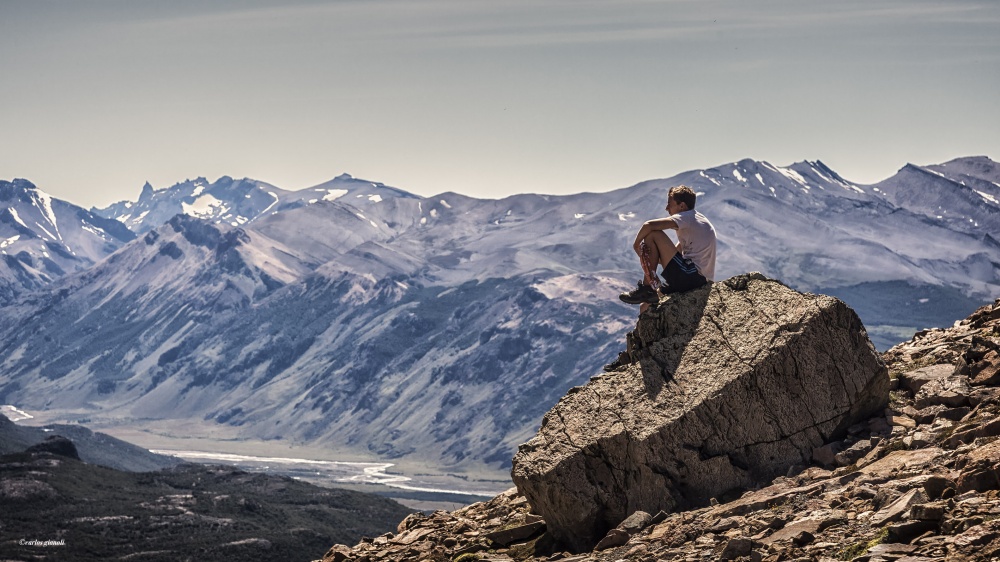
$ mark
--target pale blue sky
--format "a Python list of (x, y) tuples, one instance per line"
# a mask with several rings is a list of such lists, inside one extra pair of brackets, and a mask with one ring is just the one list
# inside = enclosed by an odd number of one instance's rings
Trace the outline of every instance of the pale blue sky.
[(27, 178), (54, 195), (88, 207), (136, 197), (144, 181), (160, 189), (191, 177), (252, 177), (289, 189), (306, 188), (345, 172), (428, 196), (448, 190), (486, 198), (520, 192), (565, 193), (603, 191), (749, 157), (781, 165), (819, 158), (851, 181), (873, 182), (889, 176), (905, 163), (930, 164), (965, 155), (1000, 156), (1000, 1), (849, 0), (836, 2), (804, 0), (386, 0), (296, 1), (0, 0), (0, 179)]

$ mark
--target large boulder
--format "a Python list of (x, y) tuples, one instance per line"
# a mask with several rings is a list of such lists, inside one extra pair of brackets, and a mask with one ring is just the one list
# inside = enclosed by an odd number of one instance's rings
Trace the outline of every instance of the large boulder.
[(784, 475), (793, 464), (808, 464), (814, 448), (845, 433), (848, 427), (881, 411), (888, 402), (889, 380), (887, 370), (855, 312), (833, 297), (799, 293), (755, 272), (667, 298), (641, 315), (629, 341), (635, 363), (628, 369), (594, 378), (586, 386), (574, 388), (546, 415), (536, 436), (521, 446), (513, 460), (512, 477), (518, 489), (545, 520), (553, 536), (575, 551), (587, 550), (636, 510), (654, 513), (704, 505), (714, 498)]
[(81, 460), (76, 447), (74, 443), (69, 439), (59, 435), (55, 435), (49, 437), (43, 441), (29, 447), (24, 451), (27, 453), (49, 453), (70, 458), (77, 460)]

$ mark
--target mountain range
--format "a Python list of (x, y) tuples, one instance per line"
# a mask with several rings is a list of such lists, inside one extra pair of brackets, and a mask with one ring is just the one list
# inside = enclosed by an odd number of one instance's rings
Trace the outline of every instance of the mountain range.
[[(0, 183), (0, 233), (4, 288), (0, 309), (0, 401), (25, 409), (63, 411), (67, 420), (83, 416), (108, 425), (156, 424), (164, 420), (196, 420), (206, 436), (220, 427), (241, 438), (291, 440), (390, 459), (410, 459), (450, 470), (505, 470), (517, 445), (531, 436), (544, 412), (569, 388), (584, 382), (617, 354), (637, 312), (615, 298), (639, 277), (630, 242), (643, 221), (663, 215), (667, 187), (683, 183), (699, 192), (698, 208), (714, 222), (719, 235), (718, 279), (756, 269), (797, 289), (838, 295), (855, 309), (882, 350), (925, 327), (951, 324), (1000, 292), (1000, 167), (987, 157), (970, 157), (932, 166), (906, 165), (893, 177), (869, 186), (850, 182), (819, 161), (780, 166), (750, 159), (606, 192), (556, 196), (525, 194), (489, 201), (446, 192), (429, 198), (345, 175), (313, 188), (291, 192), (251, 179), (191, 180), (160, 191), (145, 185), (138, 200), (87, 211), (48, 197), (24, 179)], [(53, 245), (84, 256), (55, 261)], [(97, 224), (105, 237), (74, 239)], [(75, 223), (58, 214), (75, 212)]]

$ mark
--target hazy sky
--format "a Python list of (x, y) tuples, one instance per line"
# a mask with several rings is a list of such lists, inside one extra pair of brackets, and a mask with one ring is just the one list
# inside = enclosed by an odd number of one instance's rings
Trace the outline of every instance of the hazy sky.
[(853, 182), (872, 182), (888, 177), (905, 163), (930, 164), (965, 155), (1000, 157), (1000, 0), (825, 0), (362, 0), (276, 2), (261, 0), (0, 0), (0, 179), (27, 178), (55, 196), (86, 206), (136, 198), (145, 180), (160, 189), (191, 177), (252, 177), (288, 189), (302, 189), (345, 173), (427, 195), (450, 190), (481, 197), (498, 197), (518, 192), (563, 193), (606, 190), (750, 157), (781, 165), (818, 158)]

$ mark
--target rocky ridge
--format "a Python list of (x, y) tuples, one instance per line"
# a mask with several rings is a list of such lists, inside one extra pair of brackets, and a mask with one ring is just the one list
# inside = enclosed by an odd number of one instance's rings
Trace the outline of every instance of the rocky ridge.
[(324, 562), (429, 560), (448, 561), (499, 560), (589, 562), (679, 560), (815, 561), (914, 562), (991, 560), (1000, 555), (1000, 373), (1000, 303), (999, 299), (949, 328), (927, 330), (883, 354), (890, 375), (890, 405), (882, 412), (849, 428), (845, 438), (814, 448), (810, 466), (791, 467), (787, 474), (729, 501), (713, 499), (708, 506), (671, 513), (635, 513), (610, 532), (592, 552), (571, 555), (555, 543), (525, 497), (514, 488), (490, 500), (455, 511), (408, 516), (394, 533), (365, 539), (353, 547), (336, 545), (323, 557)]

